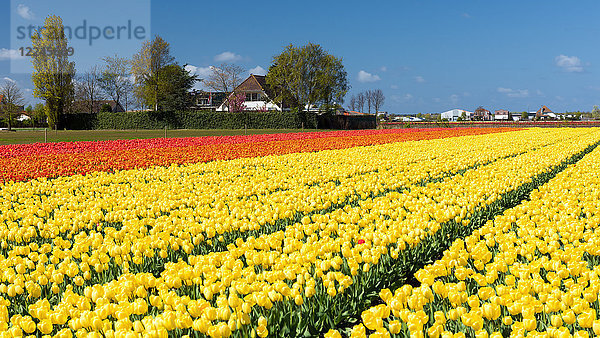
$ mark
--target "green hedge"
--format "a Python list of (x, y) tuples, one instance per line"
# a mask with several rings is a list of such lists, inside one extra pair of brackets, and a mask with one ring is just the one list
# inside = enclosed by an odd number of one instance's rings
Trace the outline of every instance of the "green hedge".
[(103, 112), (96, 114), (85, 113), (67, 114), (62, 117), (61, 126), (67, 129), (161, 129), (166, 127), (170, 129), (243, 129), (245, 126), (250, 129), (298, 129), (303, 127), (310, 129), (317, 128), (317, 115), (312, 113), (278, 112), (252, 112), (234, 113), (207, 111), (185, 111), (172, 113), (156, 112), (123, 112), (119, 113)]

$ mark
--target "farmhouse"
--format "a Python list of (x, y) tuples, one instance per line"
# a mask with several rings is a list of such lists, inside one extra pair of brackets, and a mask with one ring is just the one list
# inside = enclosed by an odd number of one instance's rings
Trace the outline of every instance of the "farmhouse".
[(26, 121), (31, 120), (31, 117), (27, 114), (23, 112), (14, 119), (20, 122), (22, 122)]
[(512, 115), (509, 111), (504, 109), (499, 109), (501, 110), (496, 110), (494, 114), (494, 120), (503, 120), (507, 121), (512, 120)]
[(480, 106), (475, 111), (473, 115), (473, 120), (488, 121), (492, 120), (492, 115), (490, 111)]
[(547, 119), (556, 118), (557, 116), (555, 113), (546, 106), (545, 105), (541, 105), (543, 106), (538, 110), (537, 109), (535, 117), (539, 119)]
[(441, 119), (444, 119), (450, 121), (458, 121), (463, 115), (464, 114), (465, 119), (468, 120), (470, 119), (473, 113), (462, 109), (454, 109), (441, 113)]
[(222, 105), (225, 101), (228, 95), (224, 92), (215, 92), (199, 90), (194, 90), (190, 93), (191, 99), (191, 104), (190, 109), (216, 109)]
[(232, 93), (230, 93), (228, 97), (216, 110), (219, 111), (228, 111), (228, 99), (240, 93), (245, 95), (245, 100), (244, 104), (246, 110), (263, 111), (281, 111), (285, 109), (285, 105), (273, 101), (275, 95), (266, 82), (266, 76), (258, 75), (251, 75), (234, 89)]

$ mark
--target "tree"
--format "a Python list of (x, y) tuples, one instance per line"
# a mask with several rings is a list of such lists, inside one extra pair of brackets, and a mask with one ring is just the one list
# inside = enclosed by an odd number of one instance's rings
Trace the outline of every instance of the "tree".
[(243, 112), (246, 108), (245, 103), (244, 105), (245, 99), (245, 94), (243, 93), (233, 93), (228, 99), (228, 111), (231, 112), (236, 113)]
[(35, 123), (33, 118), (34, 112), (33, 107), (30, 105), (28, 105), (25, 109), (26, 114), (30, 117), (30, 120), (29, 120), (33, 127), (35, 128)]
[(377, 89), (372, 92), (374, 109), (375, 109), (375, 113), (379, 112), (385, 101), (385, 97), (382, 90), (381, 89)]
[(14, 115), (20, 110), (19, 107), (23, 105), (25, 101), (23, 93), (16, 83), (10, 80), (6, 80), (4, 84), (0, 88), (0, 112), (4, 113), (8, 126), (8, 130), (12, 130), (12, 126)]
[(357, 104), (357, 108), (358, 112), (362, 112), (364, 111), (365, 101), (366, 100), (365, 95), (362, 91), (361, 93), (358, 93), (356, 99)]
[(596, 105), (594, 105), (592, 110), (591, 113), (591, 117), (594, 119), (600, 119), (600, 108)]
[(129, 109), (132, 105), (136, 106), (135, 93), (135, 86), (131, 79), (131, 77), (127, 77), (126, 80), (124, 87), (122, 99), (123, 105), (125, 111), (129, 111)]
[(156, 74), (160, 80), (156, 80), (161, 89), (158, 93), (159, 111), (174, 111), (183, 110), (189, 107), (191, 102), (191, 97), (189, 94), (189, 90), (191, 90), (197, 80), (196, 76), (189, 73), (185, 68), (176, 64), (172, 64), (166, 66), (159, 70)]
[(81, 100), (87, 112), (93, 113), (98, 111), (94, 111), (97, 105), (97, 102), (103, 99), (102, 87), (101, 86), (102, 75), (97, 66), (94, 66), (78, 77), (76, 87), (76, 97)]
[(108, 113), (112, 112), (112, 108), (110, 104), (106, 103), (104, 103), (100, 108), (100, 112), (110, 112)]
[(136, 95), (143, 97), (143, 101), (148, 106), (158, 110), (159, 102), (159, 95), (161, 78), (158, 72), (165, 67), (174, 63), (176, 59), (170, 53), (170, 47), (168, 42), (158, 35), (156, 35), (153, 40), (144, 42), (139, 52), (133, 56), (131, 64), (131, 71), (134, 77), (136, 87)]
[(357, 107), (357, 100), (356, 95), (353, 94), (350, 99), (349, 102), (349, 110), (354, 111), (356, 111)]
[(296, 47), (291, 44), (285, 48), (283, 52), (273, 58), (273, 63), (270, 67), (267, 76), (267, 84), (273, 88), (276, 94), (275, 102), (288, 102), (300, 110), (309, 109), (314, 105), (324, 105), (329, 106), (335, 101), (341, 104), (349, 87), (346, 73), (341, 60), (327, 53), (320, 45), (310, 43), (302, 47)]
[(46, 109), (43, 103), (37, 103), (33, 108), (33, 114), (32, 118), (33, 122), (33, 126), (35, 127), (36, 123), (39, 124), (43, 123), (46, 117)]
[(75, 66), (74, 62), (69, 62), (67, 50), (69, 50), (68, 43), (64, 30), (64, 26), (60, 17), (56, 16), (50, 16), (46, 18), (43, 26), (38, 29), (32, 36), (32, 46), (34, 50), (49, 52), (37, 53), (31, 58), (33, 67), (32, 81), (34, 85), (34, 96), (46, 100), (46, 110), (49, 126), (54, 129), (58, 128), (59, 116), (65, 112), (72, 101), (73, 93), (73, 79), (75, 75)]
[(366, 103), (368, 110), (369, 115), (371, 113), (371, 109), (374, 103), (373, 97), (373, 93), (371, 90), (367, 90), (365, 93), (365, 97)]
[(99, 82), (100, 86), (107, 95), (115, 102), (117, 106), (121, 104), (121, 98), (125, 95), (126, 92), (131, 90), (132, 85), (129, 79), (129, 61), (125, 58), (116, 56), (102, 58), (105, 63), (101, 71)]
[(466, 113), (464, 110), (461, 114), (460, 119), (460, 121), (466, 121), (467, 119)]
[(524, 111), (524, 112), (521, 113), (521, 120), (528, 120), (528, 113)]
[(201, 81), (206, 85), (206, 86), (215, 91), (225, 92), (228, 93), (232, 91), (241, 83), (242, 79), (241, 75), (247, 70), (237, 65), (233, 64), (223, 63), (218, 67), (210, 66), (211, 72), (207, 79)]

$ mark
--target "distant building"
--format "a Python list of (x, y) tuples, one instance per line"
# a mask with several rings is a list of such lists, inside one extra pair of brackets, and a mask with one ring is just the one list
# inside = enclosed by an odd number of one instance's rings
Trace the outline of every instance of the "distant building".
[(512, 120), (512, 115), (509, 111), (504, 109), (499, 109), (501, 110), (496, 110), (494, 113), (494, 120), (503, 120), (508, 121)]
[(493, 117), (490, 111), (480, 106), (475, 111), (472, 118), (473, 120), (484, 121), (491, 121)]
[(219, 111), (228, 111), (228, 99), (237, 94), (241, 93), (245, 95), (245, 100), (244, 104), (247, 110), (262, 111), (281, 111), (286, 110), (290, 107), (285, 103), (277, 103), (272, 100), (276, 97), (274, 92), (266, 82), (266, 76), (258, 75), (251, 75), (234, 89), (233, 92), (229, 94), (227, 98), (216, 110)]
[(441, 113), (441, 119), (444, 119), (450, 121), (457, 121), (464, 116), (465, 120), (470, 120), (473, 113), (462, 109), (451, 109), (453, 110), (446, 111)]
[(31, 120), (31, 117), (24, 113), (22, 113), (14, 119), (18, 120), (16, 121), (22, 122), (26, 121)]
[(546, 106), (544, 104), (540, 109), (536, 111), (536, 115), (535, 117), (539, 119), (551, 119), (556, 118), (556, 114)]
[(336, 115), (357, 116), (369, 115), (370, 114), (364, 113), (363, 113), (356, 111), (338, 110), (336, 111)]
[(216, 109), (222, 105), (225, 101), (228, 95), (226, 92), (215, 92), (199, 90), (194, 90), (190, 93), (192, 105), (191, 105), (190, 109)]
[(395, 123), (396, 122), (421, 122), (425, 120), (423, 119), (418, 117), (412, 116), (398, 116), (394, 118)]

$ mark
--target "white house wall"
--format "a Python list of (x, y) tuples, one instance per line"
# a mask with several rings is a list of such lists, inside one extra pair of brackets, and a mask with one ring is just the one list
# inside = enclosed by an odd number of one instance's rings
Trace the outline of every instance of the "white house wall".
[[(261, 101), (245, 101), (244, 104), (246, 108), (246, 110), (255, 111), (260, 111), (264, 109), (266, 106), (266, 110), (271, 111), (281, 111), (281, 108), (277, 105), (271, 102)], [(216, 111), (224, 112), (228, 111), (228, 106), (225, 103), (216, 109)]]

